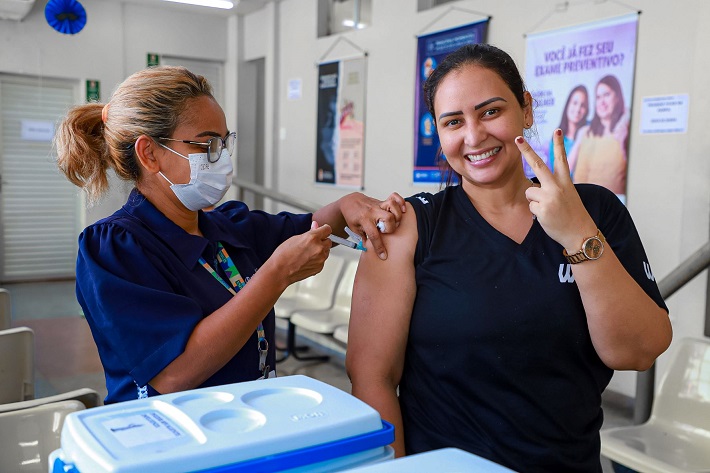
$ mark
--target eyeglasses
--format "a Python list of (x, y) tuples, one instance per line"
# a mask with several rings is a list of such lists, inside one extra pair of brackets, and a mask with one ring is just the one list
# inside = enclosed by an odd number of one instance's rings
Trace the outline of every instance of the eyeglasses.
[(174, 141), (190, 144), (202, 146), (207, 148), (208, 162), (213, 163), (217, 162), (221, 155), (223, 149), (227, 150), (230, 156), (232, 157), (236, 141), (236, 132), (231, 132), (225, 138), (213, 137), (205, 142), (199, 142), (188, 140), (184, 140), (162, 137), (157, 139), (161, 140)]

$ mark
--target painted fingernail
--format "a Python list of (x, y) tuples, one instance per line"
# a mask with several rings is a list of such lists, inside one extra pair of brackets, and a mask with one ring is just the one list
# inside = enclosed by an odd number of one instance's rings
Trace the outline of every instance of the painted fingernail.
[(555, 135), (557, 136), (561, 136), (562, 134), (562, 130), (558, 128), (558, 129), (555, 130)]
[(521, 144), (525, 143), (524, 142), (524, 138), (521, 136), (519, 136), (515, 138), (516, 143)]
[(378, 220), (376, 226), (381, 233), (384, 233), (385, 231), (385, 226), (384, 221), (380, 220)]
[(383, 252), (378, 255), (381, 260), (385, 260), (387, 259), (387, 255), (386, 252)]

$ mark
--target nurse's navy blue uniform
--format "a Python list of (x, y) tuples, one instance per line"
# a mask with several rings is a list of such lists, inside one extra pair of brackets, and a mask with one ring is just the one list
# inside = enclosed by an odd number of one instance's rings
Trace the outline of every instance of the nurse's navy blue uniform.
[[(223, 306), (233, 295), (198, 262), (201, 256), (228, 282), (216, 258), (217, 242), (221, 242), (247, 283), (280, 244), (290, 237), (309, 231), (312, 218), (311, 214), (280, 213), (276, 215), (249, 210), (245, 204), (234, 201), (226, 203), (210, 212), (199, 211), (199, 227), (204, 237), (190, 235), (162, 214), (135, 188), (123, 207), (112, 215), (86, 228), (80, 236), (76, 275), (77, 297), (92, 331), (105, 372), (108, 394), (105, 402), (110, 403), (159, 394), (147, 384), (182, 352), (195, 326), (206, 316)], [(256, 330), (254, 334), (233, 358), (199, 387), (205, 387), (258, 379), (260, 375)], [(274, 313), (272, 309), (263, 322), (269, 349), (267, 364), (275, 366), (274, 338), (275, 326)]]

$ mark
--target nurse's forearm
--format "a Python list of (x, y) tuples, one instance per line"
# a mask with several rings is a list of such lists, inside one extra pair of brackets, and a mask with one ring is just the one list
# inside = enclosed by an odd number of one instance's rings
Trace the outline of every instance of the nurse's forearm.
[(261, 267), (244, 288), (226, 304), (202, 320), (195, 328), (189, 338), (183, 353), (174, 360), (154, 378), (150, 381), (150, 385), (162, 394), (196, 388), (225, 365), (245, 344), (250, 337), (254, 337), (258, 325), (264, 319), (288, 285), (282, 271), (274, 261), (269, 260)]

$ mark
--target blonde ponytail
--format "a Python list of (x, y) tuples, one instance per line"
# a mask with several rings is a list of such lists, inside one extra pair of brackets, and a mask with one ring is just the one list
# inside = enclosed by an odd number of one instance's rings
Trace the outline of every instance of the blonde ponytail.
[(153, 137), (170, 136), (183, 119), (182, 114), (186, 109), (189, 100), (202, 96), (212, 97), (212, 89), (205, 78), (194, 74), (183, 67), (161, 66), (142, 70), (131, 75), (116, 89), (107, 105), (93, 103), (77, 106), (71, 109), (59, 126), (54, 139), (58, 167), (71, 182), (86, 191), (90, 203), (96, 202), (100, 196), (109, 189), (107, 170), (112, 167), (120, 179), (137, 182), (141, 179), (141, 168), (135, 155), (135, 141), (142, 135)]
[(101, 118), (102, 104), (90, 103), (72, 108), (57, 129), (54, 139), (54, 144), (57, 154), (57, 166), (72, 183), (86, 191), (90, 203), (94, 202), (109, 188), (107, 173), (109, 162), (106, 143), (103, 133), (103, 124)]

